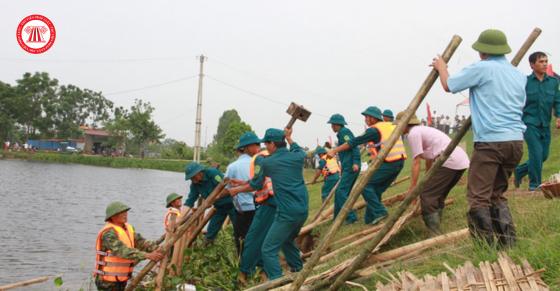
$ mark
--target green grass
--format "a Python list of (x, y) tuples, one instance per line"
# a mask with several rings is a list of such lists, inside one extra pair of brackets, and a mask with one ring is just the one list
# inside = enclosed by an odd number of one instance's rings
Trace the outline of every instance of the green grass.
[(120, 168), (135, 168), (159, 170), (178, 172), (183, 172), (185, 167), (190, 161), (166, 160), (146, 159), (118, 158), (84, 155), (74, 155), (53, 153), (35, 152), (34, 154), (19, 152), (0, 152), (2, 154), (9, 158), (19, 158), (37, 161), (67, 163), (79, 164)]
[[(515, 261), (521, 258), (526, 258), (535, 270), (546, 267), (547, 271), (540, 277), (554, 290), (560, 290), (560, 215), (560, 205), (558, 200), (516, 194), (507, 196), (517, 230), (520, 241), (519, 246), (507, 251), (508, 255)], [(487, 248), (475, 247), (470, 238), (449, 245), (445, 245), (423, 253), (421, 262), (412, 264), (396, 264), (387, 268), (395, 277), (398, 271), (406, 270), (411, 272), (417, 277), (421, 277), (427, 274), (436, 275), (441, 272), (449, 272), (443, 265), (444, 261), (454, 269), (469, 259), (476, 267), (479, 261), (486, 261), (495, 262), (498, 257), (496, 252)], [(453, 232), (467, 227), (465, 215), (469, 208), (466, 198), (466, 184), (458, 184), (453, 189), (447, 199), (454, 199), (454, 203), (444, 210), (442, 229), (444, 233)], [(416, 217), (408, 221), (401, 229), (386, 245), (381, 248), (381, 252), (408, 245), (426, 239), (428, 234), (421, 217)], [(551, 153), (543, 168), (543, 180), (547, 180), (550, 175), (558, 172), (560, 163), (560, 155), (556, 149), (560, 148), (560, 129), (552, 133)], [(360, 219), (357, 224), (341, 227), (332, 242), (370, 228), (363, 221), (365, 209), (356, 212)], [(318, 274), (357, 254), (363, 246), (359, 246), (342, 252), (336, 257), (328, 261), (325, 267), (313, 273)], [(322, 184), (308, 186), (310, 197), (310, 218), (314, 215), (321, 204), (320, 193)], [(377, 281), (386, 282), (387, 275), (382, 269), (379, 273), (361, 281), (368, 290), (376, 290), (375, 285)], [(383, 198), (389, 197), (408, 190), (410, 184), (409, 180), (390, 188), (383, 194)], [(330, 228), (331, 222), (312, 231), (320, 240)], [(467, 154), (471, 156), (473, 148), (472, 131), (462, 140), (467, 142)], [(408, 159), (399, 177), (401, 178), (411, 174), (412, 159)], [(313, 170), (307, 170), (303, 172), (307, 182), (315, 175)], [(529, 156), (525, 145), (525, 151), (521, 162), (526, 161)], [(520, 188), (526, 190), (529, 186), (526, 178)], [(390, 215), (397, 206), (388, 207)], [(467, 170), (463, 177), (469, 176)], [(339, 248), (345, 244), (341, 244), (334, 247)]]

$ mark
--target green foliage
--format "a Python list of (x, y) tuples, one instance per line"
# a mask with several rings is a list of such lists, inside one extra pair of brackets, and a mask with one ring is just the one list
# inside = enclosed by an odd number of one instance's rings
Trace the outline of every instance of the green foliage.
[(57, 277), (54, 281), (54, 285), (60, 288), (62, 286), (63, 282), (63, 281), (61, 277)]
[[(240, 117), (235, 109), (231, 109), (231, 110), (224, 111), (223, 115), (220, 117), (217, 132), (214, 136), (213, 139), (213, 143), (217, 144), (221, 146), (223, 140), (230, 125), (234, 122), (241, 122), (241, 118)], [(219, 148), (220, 152), (223, 149)]]
[(244, 122), (234, 122), (230, 124), (227, 130), (221, 146), (222, 152), (225, 156), (229, 158), (233, 158), (237, 157), (236, 153), (236, 149), (238, 142), (239, 144), (239, 139), (241, 135), (247, 132), (253, 132), (252, 127)]

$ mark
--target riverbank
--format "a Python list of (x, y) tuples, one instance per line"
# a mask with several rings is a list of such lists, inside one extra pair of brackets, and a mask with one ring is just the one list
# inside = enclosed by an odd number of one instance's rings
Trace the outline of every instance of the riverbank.
[(167, 160), (153, 159), (116, 158), (90, 155), (75, 155), (52, 153), (34, 152), (36, 153), (10, 152), (0, 152), (0, 158), (5, 159), (23, 159), (37, 161), (78, 164), (119, 168), (129, 168), (146, 169), (161, 170), (175, 172), (183, 172), (186, 165), (190, 163), (190, 161)]

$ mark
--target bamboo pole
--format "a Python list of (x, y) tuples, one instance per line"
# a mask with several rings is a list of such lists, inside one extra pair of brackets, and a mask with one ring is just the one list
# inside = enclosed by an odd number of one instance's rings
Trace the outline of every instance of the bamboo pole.
[(196, 239), (196, 238), (210, 219), (215, 213), (217, 210), (216, 208), (212, 208), (209, 213), (205, 216), (203, 220), (194, 230), (191, 234), (187, 242), (185, 247), (188, 248), (189, 248)]
[(224, 221), (224, 223), (222, 225), (222, 230), (224, 230), (225, 231), (227, 226), (231, 221), (230, 216), (229, 218), (229, 214)]
[[(310, 273), (334, 237), (346, 216), (358, 198), (359, 194), (363, 191), (367, 184), (384, 161), (389, 152), (400, 137), (412, 116), (416, 111), (423, 100), (439, 76), (438, 72), (433, 68), (410, 104), (401, 120), (397, 125), (383, 147), (375, 157), (371, 165), (363, 175), (361, 180), (357, 182), (356, 186), (351, 192), (339, 215), (331, 227), (329, 231), (324, 237), (317, 249), (309, 261), (299, 273), (293, 283), (292, 290), (298, 290)], [(454, 36), (443, 53), (442, 57), (447, 63), (463, 39), (458, 36)], [(391, 226), (392, 227), (396, 221), (396, 219)], [(398, 216), (402, 215), (402, 211)]]
[[(169, 251), (170, 247), (174, 244), (184, 235), (185, 235), (191, 226), (200, 216), (204, 215), (205, 209), (213, 204), (215, 199), (218, 195), (225, 187), (229, 182), (230, 179), (226, 177), (220, 183), (213, 191), (208, 197), (205, 201), (189, 219), (177, 230), (177, 234), (174, 234), (170, 240), (166, 241), (164, 245), (160, 251), (160, 253), (164, 254)], [(133, 291), (136, 287), (154, 266), (157, 263), (154, 261), (150, 261), (130, 282), (126, 287), (125, 291)]]
[[(161, 291), (162, 286), (163, 284), (163, 280), (167, 266), (168, 256), (169, 252), (165, 253), (161, 261), (159, 269), (156, 280), (155, 291)], [(166, 236), (166, 240), (168, 240), (172, 237), (173, 233), (171, 230), (174, 229), (175, 224), (176, 222), (177, 214), (172, 212), (169, 218), (169, 222), (167, 231)]]
[[(347, 277), (355, 271), (358, 267), (366, 258), (378, 245), (389, 231), (405, 210), (419, 194), (424, 187), (442, 166), (458, 144), (472, 124), (470, 116), (460, 130), (434, 164), (419, 183), (418, 183), (389, 219), (385, 226), (366, 246), (359, 254), (349, 267), (339, 276), (329, 290), (338, 290), (344, 283)], [(512, 65), (517, 66), (518, 62), (526, 53), (538, 36), (542, 31), (536, 27), (523, 45), (512, 61)], [(404, 117), (405, 122), (401, 121), (395, 130), (400, 135), (403, 129), (399, 127), (408, 123), (407, 112)], [(444, 56), (444, 60), (447, 62), (449, 61)]]
[(65, 274), (57, 274), (59, 275), (54, 275), (40, 278), (29, 280), (13, 284), (2, 286), (0, 287), (0, 291), (2, 291), (12, 289), (18, 287), (25, 286), (46, 281), (50, 279), (61, 277)]

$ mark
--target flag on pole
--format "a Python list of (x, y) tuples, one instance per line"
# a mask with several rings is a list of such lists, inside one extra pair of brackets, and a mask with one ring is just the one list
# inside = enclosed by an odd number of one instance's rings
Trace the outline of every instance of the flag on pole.
[(333, 146), (333, 142), (332, 141), (331, 136), (329, 136), (329, 139), (331, 147)]
[(427, 121), (429, 126), (432, 126), (432, 120), (430, 107), (428, 103), (426, 103), (427, 107), (427, 111), (428, 115), (427, 119), (428, 119)]
[(319, 148), (319, 138), (317, 138), (317, 145)]
[(555, 76), (554, 75), (552, 64), (549, 64), (547, 68), (547, 75), (551, 76)]

